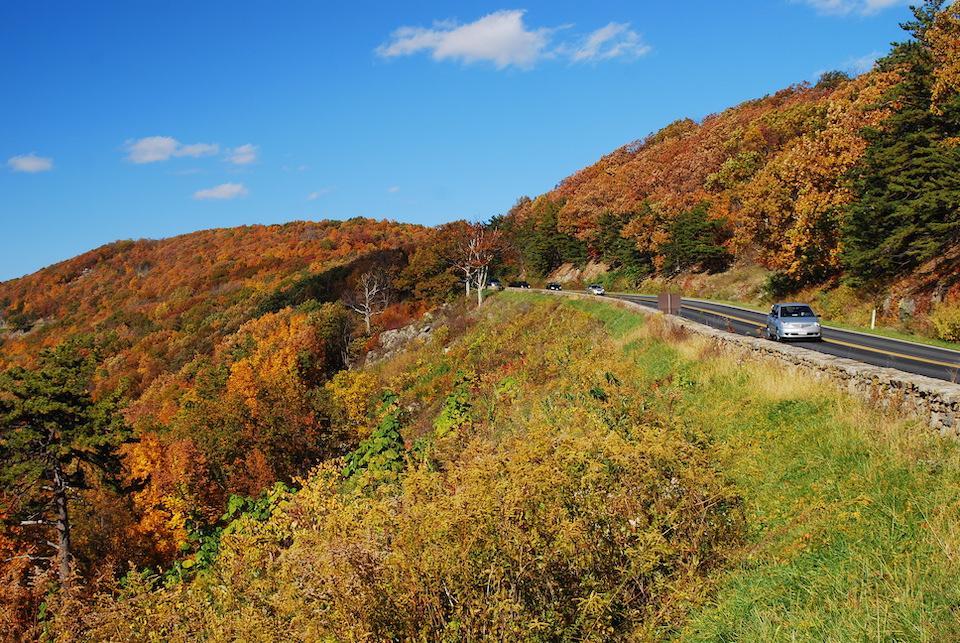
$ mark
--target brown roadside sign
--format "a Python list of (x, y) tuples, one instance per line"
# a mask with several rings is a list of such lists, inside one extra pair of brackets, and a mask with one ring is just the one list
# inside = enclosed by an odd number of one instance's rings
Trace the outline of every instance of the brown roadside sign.
[(658, 309), (665, 314), (675, 315), (679, 314), (681, 306), (681, 299), (680, 295), (673, 293), (662, 293), (658, 295)]

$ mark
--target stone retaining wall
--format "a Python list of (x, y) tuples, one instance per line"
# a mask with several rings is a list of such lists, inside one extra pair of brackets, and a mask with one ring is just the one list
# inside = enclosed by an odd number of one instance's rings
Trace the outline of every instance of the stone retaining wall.
[[(943, 436), (960, 436), (960, 385), (894, 369), (874, 366), (846, 358), (838, 357), (796, 346), (734, 334), (678, 317), (663, 315), (668, 322), (698, 335), (709, 337), (729, 350), (763, 360), (770, 360), (789, 365), (818, 379), (827, 379), (843, 387), (851, 394), (886, 409), (901, 411), (920, 417)], [(607, 299), (610, 303), (648, 315), (662, 315), (650, 307), (618, 299)], [(588, 297), (577, 293), (554, 293), (578, 297)]]

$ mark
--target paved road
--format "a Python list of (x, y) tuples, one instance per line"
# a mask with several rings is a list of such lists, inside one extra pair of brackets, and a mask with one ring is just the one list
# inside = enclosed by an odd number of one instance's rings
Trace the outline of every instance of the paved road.
[[(800, 346), (825, 353), (848, 358), (878, 366), (893, 368), (908, 372), (953, 382), (960, 382), (960, 352), (948, 349), (823, 326), (823, 342), (810, 341), (796, 342)], [(744, 335), (763, 336), (766, 314), (737, 307), (703, 300), (683, 298), (680, 312), (681, 316), (707, 325)], [(611, 294), (607, 296), (630, 301), (656, 308), (656, 296), (623, 294)]]

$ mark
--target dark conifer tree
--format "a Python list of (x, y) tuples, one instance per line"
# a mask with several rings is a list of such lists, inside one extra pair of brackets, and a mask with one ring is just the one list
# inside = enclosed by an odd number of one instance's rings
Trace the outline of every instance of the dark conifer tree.
[(54, 562), (61, 582), (68, 581), (72, 556), (70, 508), (78, 490), (88, 488), (93, 481), (91, 475), (109, 484), (118, 480), (121, 466), (117, 447), (129, 438), (130, 433), (118, 413), (119, 395), (112, 395), (96, 402), (91, 395), (91, 379), (96, 365), (93, 350), (83, 342), (69, 341), (54, 349), (42, 351), (35, 369), (15, 367), (0, 374), (0, 488), (15, 505), (9, 508), (9, 519), (33, 537), (38, 553), (52, 547), (54, 554), (35, 558)]
[(894, 112), (882, 127), (865, 132), (869, 145), (861, 162), (853, 174), (853, 187), (857, 196), (848, 213), (844, 228), (845, 263), (851, 283), (863, 283), (898, 275), (937, 255), (941, 248), (960, 237), (960, 148), (949, 141), (960, 134), (960, 100), (954, 97), (935, 110), (931, 109), (934, 59), (925, 37), (943, 4), (943, 0), (928, 0), (922, 6), (912, 8), (915, 20), (900, 25), (913, 36), (908, 42), (895, 44), (891, 53), (879, 62), (880, 69), (900, 69), (904, 76), (888, 98)]

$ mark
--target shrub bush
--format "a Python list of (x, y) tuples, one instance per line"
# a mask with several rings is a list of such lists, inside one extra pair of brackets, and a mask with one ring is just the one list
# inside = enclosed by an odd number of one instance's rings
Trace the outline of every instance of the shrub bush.
[(948, 303), (944, 302), (937, 306), (930, 317), (939, 338), (947, 341), (960, 342), (960, 302), (954, 302)]
[[(533, 304), (505, 296), (501, 305), (484, 309), (475, 327), (445, 346), (426, 344), (389, 385), (398, 392), (383, 396), (379, 425), (346, 461), (324, 463), (265, 522), (249, 521), (221, 538), (216, 562), (190, 582), (164, 588), (138, 575), (118, 596), (106, 596), (84, 617), (86, 634), (92, 639), (423, 640), (632, 640), (652, 638), (680, 622), (690, 601), (704, 598), (708, 577), (743, 541), (746, 526), (740, 499), (716, 465), (714, 454), (696, 430), (654, 416), (648, 409), (657, 392), (644, 387), (640, 367), (626, 359), (602, 325), (585, 312), (552, 301)], [(421, 460), (404, 445), (424, 421), (443, 445)]]

